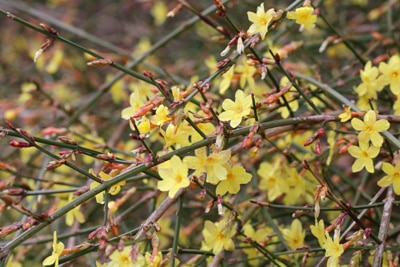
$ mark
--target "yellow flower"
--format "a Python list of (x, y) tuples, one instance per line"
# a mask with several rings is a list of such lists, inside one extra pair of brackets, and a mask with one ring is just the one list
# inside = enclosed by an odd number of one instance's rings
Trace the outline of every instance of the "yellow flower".
[[(274, 246), (273, 243), (276, 243), (277, 239), (274, 230), (270, 227), (266, 226), (258, 227), (257, 230), (254, 230), (250, 223), (246, 223), (243, 227), (243, 231), (245, 236), (252, 239), (261, 245), (268, 244), (270, 249), (272, 250)], [(260, 251), (253, 247), (248, 245), (248, 242), (243, 243), (244, 247), (242, 249), (247, 256), (248, 264), (250, 266), (260, 266), (259, 261), (262, 259)], [(247, 242), (247, 238), (245, 239)]]
[(225, 111), (218, 115), (221, 121), (230, 121), (230, 126), (235, 129), (241, 122), (243, 117), (249, 115), (251, 111), (252, 100), (250, 95), (246, 96), (242, 90), (237, 90), (235, 94), (235, 102), (230, 99), (226, 99), (222, 104), (222, 106)]
[(122, 251), (116, 250), (115, 249), (109, 257), (111, 261), (109, 262), (107, 266), (110, 267), (134, 267), (145, 266), (145, 259), (143, 255), (139, 254), (138, 254), (136, 259), (133, 263), (130, 253), (131, 253), (131, 248), (127, 245)]
[(268, 200), (273, 201), (277, 198), (284, 193), (285, 189), (286, 181), (282, 176), (280, 159), (278, 159), (272, 164), (266, 162), (262, 162), (259, 167), (257, 174), (262, 178), (260, 181), (259, 188), (263, 190), (268, 190)]
[(130, 107), (124, 108), (121, 112), (121, 117), (126, 120), (129, 120), (139, 109), (139, 108), (145, 104), (145, 102), (141, 100), (141, 99), (136, 93), (132, 92), (130, 95)]
[(251, 89), (255, 88), (255, 81), (253, 75), (255, 74), (256, 70), (257, 69), (253, 66), (248, 64), (247, 62), (247, 58), (243, 56), (242, 60), (242, 64), (237, 66), (236, 65), (235, 71), (239, 73), (240, 73), (240, 77), (239, 84), (241, 88), (244, 88), (247, 81), (247, 83)]
[(222, 249), (229, 250), (233, 250), (235, 247), (234, 243), (232, 239), (235, 233), (235, 229), (232, 227), (226, 227), (225, 223), (223, 222), (212, 223), (212, 222), (207, 220), (205, 223), (204, 228), (202, 232), (204, 238), (205, 246), (212, 249), (214, 254), (221, 253)]
[(267, 32), (268, 32), (268, 28), (270, 24), (277, 16), (277, 14), (273, 8), (269, 9), (266, 13), (265, 11), (263, 2), (257, 7), (257, 11), (256, 13), (252, 12), (247, 12), (248, 17), (249, 21), (253, 23), (248, 30), (249, 35), (250, 34), (254, 34), (258, 33), (260, 34), (262, 39), (264, 39)]
[(310, 228), (311, 232), (318, 240), (319, 245), (322, 247), (324, 247), (326, 240), (325, 232), (324, 221), (322, 220), (319, 221), (315, 220), (315, 225), (311, 225)]
[(387, 187), (391, 185), (393, 185), (394, 192), (398, 195), (400, 195), (400, 161), (398, 161), (394, 167), (392, 164), (386, 162), (382, 164), (382, 169), (387, 175), (380, 179), (377, 184), (381, 187)]
[(149, 252), (146, 252), (145, 257), (145, 265), (142, 266), (151, 267), (157, 267), (161, 266), (162, 256), (162, 254), (160, 250), (155, 256)]
[(167, 123), (171, 121), (172, 120), (172, 116), (169, 117), (169, 108), (161, 104), (157, 109), (156, 112), (156, 114), (152, 117), (151, 122), (156, 125), (162, 125)]
[(283, 229), (282, 232), (285, 239), (288, 245), (291, 249), (295, 249), (304, 246), (305, 231), (302, 228), (302, 226), (300, 220), (296, 219), (292, 222), (290, 229)]
[[(123, 187), (126, 183), (126, 180), (124, 180), (110, 187), (108, 191), (111, 195), (116, 195), (120, 192), (121, 188), (122, 185)], [(97, 175), (104, 181), (106, 181), (112, 179), (112, 176), (102, 171)], [(100, 204), (104, 203), (104, 196), (105, 192), (103, 191), (96, 195), (96, 202)], [(92, 181), (90, 185), (90, 191), (101, 184), (95, 181)], [(93, 170), (94, 169), (90, 169), (89, 172), (90, 173), (94, 175), (96, 175)]]
[(231, 154), (230, 150), (225, 150), (218, 152), (214, 152), (207, 156), (207, 152), (205, 147), (195, 150), (195, 156), (185, 156), (184, 161), (189, 168), (195, 170), (194, 175), (196, 176), (200, 176), (205, 173), (207, 174), (207, 182), (212, 184), (216, 184), (221, 181), (226, 179), (227, 173), (225, 166), (226, 163), (230, 160)]
[(167, 162), (160, 165), (158, 169), (159, 174), (163, 180), (158, 182), (157, 186), (160, 191), (169, 192), (168, 195), (172, 199), (181, 188), (185, 188), (189, 186), (190, 182), (188, 178), (188, 168), (187, 164), (183, 162), (178, 156), (174, 155), (171, 160)]
[(400, 98), (397, 98), (393, 104), (393, 108), (394, 112), (393, 115), (395, 115), (399, 116), (400, 114)]
[[(66, 214), (66, 225), (71, 226), (72, 226), (75, 220), (75, 219), (80, 223), (84, 223), (85, 221), (84, 215), (83, 214), (80, 210), (80, 205), (75, 207)], [(68, 202), (70, 202), (74, 199), (74, 195), (71, 193), (68, 198)]]
[(285, 181), (284, 190), (285, 195), (283, 201), (285, 205), (290, 205), (297, 204), (302, 197), (306, 196), (306, 192), (308, 185), (307, 179), (301, 175), (299, 173), (296, 168), (286, 164), (282, 166), (281, 165), (282, 171), (281, 177), (286, 177)]
[(234, 67), (232, 66), (229, 70), (222, 75), (222, 79), (219, 86), (219, 92), (220, 94), (224, 94), (229, 87), (230, 87), (232, 79), (233, 79), (234, 75)]
[(8, 259), (6, 264), (5, 267), (22, 267), (22, 265), (18, 260), (14, 260), (14, 256), (11, 254)]
[(314, 9), (314, 8), (307, 6), (303, 7), (301, 7), (296, 9), (295, 11), (291, 11), (287, 13), (287, 18), (290, 19), (295, 19), (297, 24), (304, 25), (305, 28), (308, 29), (312, 28), (317, 19), (317, 15), (313, 15)]
[(382, 146), (383, 138), (379, 133), (385, 131), (391, 126), (387, 120), (383, 119), (376, 121), (376, 115), (375, 111), (371, 110), (366, 113), (363, 121), (357, 118), (353, 118), (351, 122), (352, 127), (356, 130), (361, 131), (358, 135), (358, 141), (368, 143), (370, 140), (374, 146), (378, 147)]
[(240, 184), (245, 184), (249, 183), (252, 177), (252, 175), (246, 172), (246, 171), (242, 166), (238, 165), (233, 166), (232, 169), (229, 165), (229, 164), (224, 166), (227, 171), (226, 179), (222, 181), (217, 185), (216, 190), (216, 194), (223, 195), (228, 192), (232, 194), (236, 194), (240, 189)]
[(175, 127), (172, 123), (170, 124), (169, 124), (166, 130), (160, 129), (160, 131), (164, 139), (166, 147), (168, 147), (172, 146), (176, 144), (183, 145), (181, 146), (189, 145), (188, 134), (182, 127)]
[(373, 67), (371, 61), (368, 61), (365, 66), (364, 68), (365, 69), (360, 71), (360, 76), (362, 83), (358, 85), (355, 89), (355, 90), (359, 97), (368, 97), (368, 99), (377, 99), (377, 92), (381, 91), (385, 85), (385, 83), (383, 79), (379, 77), (378, 79), (379, 71), (377, 67)]
[(351, 119), (352, 118), (351, 109), (350, 107), (346, 107), (344, 112), (340, 114), (339, 114), (338, 118), (339, 117), (341, 122), (345, 122)]
[(359, 142), (359, 147), (357, 146), (350, 146), (348, 149), (349, 154), (355, 158), (357, 158), (356, 159), (352, 166), (352, 172), (358, 172), (362, 170), (364, 168), (370, 173), (374, 173), (373, 158), (374, 158), (379, 154), (380, 150), (380, 148), (375, 146), (369, 146), (369, 144), (365, 142)]
[(325, 233), (326, 237), (324, 246), (323, 247), (325, 250), (325, 257), (329, 258), (326, 266), (329, 267), (337, 267), (339, 262), (339, 258), (344, 251), (344, 249), (343, 245), (339, 243), (340, 236), (340, 232), (337, 230), (335, 230), (333, 241), (328, 232)]
[(395, 55), (390, 58), (388, 63), (382, 62), (379, 65), (379, 69), (382, 73), (381, 78), (384, 82), (385, 83), (390, 85), (390, 89), (392, 93), (396, 95), (400, 94), (400, 57), (397, 55)]
[(156, 1), (153, 6), (151, 10), (151, 15), (153, 16), (155, 24), (155, 26), (159, 26), (163, 24), (167, 18), (168, 8), (164, 2), (165, 1)]
[(53, 263), (55, 267), (58, 267), (59, 261), (59, 257), (61, 256), (64, 249), (64, 244), (61, 242), (57, 243), (57, 235), (56, 231), (54, 231), (53, 236), (53, 250), (52, 255), (51, 255), (44, 259), (43, 264), (45, 266), (53, 265)]

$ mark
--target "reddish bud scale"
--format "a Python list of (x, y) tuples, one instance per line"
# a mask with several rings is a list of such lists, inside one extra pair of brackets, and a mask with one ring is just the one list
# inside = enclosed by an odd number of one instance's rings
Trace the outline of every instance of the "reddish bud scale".
[(348, 144), (344, 146), (339, 149), (339, 154), (343, 154), (347, 153), (348, 148), (353, 144), (350, 144), (352, 143)]
[(217, 13), (218, 16), (225, 16), (226, 14), (226, 10), (221, 0), (214, 0), (214, 4), (217, 8), (218, 9), (216, 13)]
[(17, 173), (17, 169), (16, 168), (12, 166), (7, 163), (0, 161), (0, 169), (4, 169), (15, 173), (16, 171)]
[(191, 190), (194, 190), (198, 188), (198, 187), (197, 183), (196, 183), (192, 181), (191, 180), (189, 187)]
[(136, 140), (142, 140), (141, 136), (136, 134), (130, 133), (129, 136), (131, 139)]
[(8, 127), (9, 128), (13, 130), (17, 130), (16, 129), (10, 121), (6, 120), (5, 119), (5, 123)]
[(73, 193), (74, 196), (78, 196), (81, 195), (86, 192), (89, 191), (89, 186), (84, 186), (82, 187)]
[(53, 170), (59, 167), (67, 162), (65, 159), (62, 159), (58, 160), (52, 161), (47, 165), (46, 170)]
[(75, 246), (71, 248), (64, 248), (61, 254), (62, 255), (66, 255), (82, 251), (86, 249), (94, 246), (94, 244), (89, 243), (85, 243), (83, 244), (82, 244)]
[(52, 34), (56, 35), (57, 37), (58, 33), (54, 28), (53, 28), (43, 23), (39, 23), (39, 26), (43, 28), (45, 30)]
[(316, 141), (316, 152), (318, 155), (321, 154), (321, 145), (319, 139)]
[(319, 137), (323, 137), (325, 133), (324, 128), (319, 128), (317, 132), (317, 133)]
[(20, 128), (15, 129), (21, 134), (26, 137), (34, 143), (35, 141), (34, 137), (26, 131)]
[(89, 234), (87, 238), (89, 240), (91, 240), (95, 238), (99, 233), (102, 229), (104, 227), (101, 227), (96, 229), (90, 233)]
[(8, 235), (22, 228), (22, 223), (18, 222), (16, 222), (11, 225), (0, 228), (0, 237), (3, 237)]
[[(218, 68), (216, 69), (221, 69), (225, 67), (231, 60), (229, 57), (227, 58), (226, 58), (218, 62), (216, 66)], [(228, 68), (225, 71), (225, 72), (230, 69)]]
[(308, 146), (313, 143), (316, 139), (316, 136), (314, 135), (310, 137), (309, 137), (304, 144), (304, 146)]
[(25, 189), (17, 188), (13, 188), (4, 190), (3, 191), (4, 194), (13, 195), (24, 195), (26, 194), (26, 190)]
[(22, 227), (22, 228), (24, 231), (27, 230), (33, 226), (39, 224), (39, 220), (35, 219), (31, 217), (29, 217), (25, 222)]
[(34, 145), (27, 142), (12, 140), (9, 144), (14, 147), (21, 148), (31, 147)]
[(115, 159), (115, 155), (110, 153), (106, 153), (108, 154), (99, 154), (95, 157), (102, 160), (113, 160)]
[(114, 223), (110, 225), (110, 228), (111, 232), (114, 236), (118, 236), (119, 234), (118, 226)]
[(144, 76), (153, 80), (153, 74), (152, 73), (147, 71), (143, 71), (142, 73)]

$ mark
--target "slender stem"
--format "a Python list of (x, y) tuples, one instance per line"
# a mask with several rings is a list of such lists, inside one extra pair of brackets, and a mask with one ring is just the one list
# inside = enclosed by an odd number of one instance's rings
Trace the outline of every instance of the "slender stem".
[(178, 206), (176, 214), (176, 219), (175, 226), (173, 243), (172, 248), (171, 257), (171, 261), (170, 266), (173, 267), (175, 266), (175, 259), (177, 255), (177, 251), (179, 242), (179, 237), (181, 221), (182, 213), (183, 196), (180, 196), (178, 199)]
[(393, 187), (389, 186), (387, 190), (387, 192), (385, 204), (383, 210), (383, 214), (382, 214), (378, 237), (381, 241), (376, 250), (374, 256), (374, 261), (373, 266), (381, 266), (386, 245), (386, 239), (390, 223), (391, 214), (393, 205), (394, 196)]

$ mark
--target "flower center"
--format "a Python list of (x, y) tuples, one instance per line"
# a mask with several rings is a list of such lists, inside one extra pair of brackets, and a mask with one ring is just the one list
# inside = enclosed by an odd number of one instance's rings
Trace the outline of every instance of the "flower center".
[(175, 180), (177, 183), (181, 183), (181, 182), (183, 178), (180, 174), (178, 174), (175, 176)]

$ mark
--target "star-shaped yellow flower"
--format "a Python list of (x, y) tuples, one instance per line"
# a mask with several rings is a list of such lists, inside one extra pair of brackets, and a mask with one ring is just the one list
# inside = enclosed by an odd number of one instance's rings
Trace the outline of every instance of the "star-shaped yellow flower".
[(352, 127), (356, 130), (361, 131), (358, 136), (360, 142), (367, 142), (371, 141), (375, 147), (381, 147), (383, 142), (383, 138), (379, 133), (385, 131), (390, 128), (390, 124), (386, 119), (376, 120), (376, 115), (375, 111), (371, 110), (366, 113), (363, 121), (357, 118), (353, 118), (351, 122)]
[(380, 63), (379, 68), (379, 69), (382, 73), (381, 79), (385, 82), (385, 83), (390, 85), (390, 90), (391, 90), (393, 94), (398, 95), (400, 92), (400, 57), (397, 55), (395, 55), (390, 58), (388, 63), (382, 62)]
[(328, 257), (327, 265), (326, 266), (330, 267), (334, 267), (339, 265), (339, 258), (344, 251), (344, 249), (343, 245), (339, 243), (340, 237), (340, 232), (337, 230), (335, 230), (334, 238), (333, 239), (329, 236), (328, 232), (325, 233), (326, 237), (324, 246), (325, 250), (325, 257)]
[(352, 118), (351, 109), (350, 107), (346, 107), (344, 112), (340, 114), (339, 114), (338, 118), (339, 117), (341, 122), (345, 122), (351, 119)]
[(240, 185), (249, 183), (252, 177), (252, 175), (251, 174), (246, 172), (246, 171), (242, 166), (238, 165), (231, 167), (230, 168), (229, 164), (224, 167), (227, 171), (226, 179), (222, 181), (217, 185), (216, 189), (216, 193), (220, 195), (223, 195), (228, 192), (232, 194), (236, 194), (240, 189)]
[(159, 190), (164, 192), (168, 191), (168, 197), (173, 198), (180, 188), (185, 188), (189, 186), (190, 182), (188, 178), (188, 167), (178, 156), (174, 155), (169, 162), (164, 163), (160, 165), (158, 170), (159, 174), (163, 180), (158, 182), (157, 186)]
[(313, 15), (314, 9), (314, 8), (307, 6), (303, 7), (301, 7), (296, 9), (295, 11), (291, 11), (287, 13), (287, 18), (296, 20), (296, 23), (302, 25), (307, 29), (314, 27), (314, 23), (315, 23), (317, 19), (317, 15)]
[(305, 231), (303, 229), (300, 220), (296, 219), (292, 221), (290, 228), (282, 230), (283, 235), (288, 245), (291, 249), (295, 249), (304, 246)]
[(230, 99), (226, 99), (222, 104), (222, 106), (225, 111), (220, 114), (218, 118), (222, 121), (230, 121), (230, 127), (235, 128), (242, 122), (242, 118), (250, 114), (252, 104), (252, 100), (250, 95), (246, 96), (242, 90), (237, 90), (235, 94), (235, 102)]
[(268, 32), (268, 28), (270, 24), (277, 16), (277, 14), (273, 8), (269, 9), (266, 13), (265, 11), (263, 2), (257, 7), (257, 11), (256, 13), (252, 12), (247, 12), (248, 18), (253, 24), (250, 27), (247, 32), (250, 34), (254, 34), (258, 33), (260, 34), (262, 39), (264, 39), (267, 32)]
[(398, 161), (394, 167), (392, 164), (386, 162), (382, 164), (382, 169), (387, 175), (380, 179), (377, 184), (381, 187), (387, 187), (391, 185), (393, 185), (394, 192), (398, 195), (400, 195), (400, 161)]
[(374, 173), (373, 158), (374, 158), (379, 154), (380, 150), (380, 148), (375, 146), (369, 146), (369, 143), (364, 142), (360, 142), (359, 147), (357, 146), (351, 146), (348, 148), (348, 152), (356, 159), (352, 166), (352, 172), (358, 172), (362, 170), (364, 168), (370, 173)]
[(205, 247), (212, 249), (214, 254), (220, 253), (223, 249), (228, 250), (233, 250), (235, 246), (232, 238), (235, 233), (235, 229), (232, 227), (226, 228), (224, 221), (213, 223), (207, 220), (205, 223), (204, 228), (202, 232), (204, 237)]
[(53, 250), (52, 255), (51, 255), (44, 259), (43, 264), (45, 266), (53, 265), (53, 263), (55, 267), (58, 267), (59, 263), (59, 257), (61, 256), (64, 249), (64, 245), (62, 242), (58, 242), (57, 244), (57, 235), (56, 231), (54, 231), (53, 236)]

